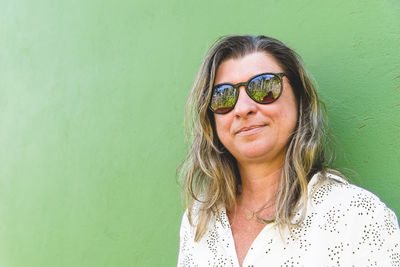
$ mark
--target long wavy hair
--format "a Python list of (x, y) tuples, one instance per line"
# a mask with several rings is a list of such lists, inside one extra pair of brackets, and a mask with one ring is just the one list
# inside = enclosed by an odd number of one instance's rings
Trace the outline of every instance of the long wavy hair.
[(286, 74), (298, 103), (298, 118), (296, 127), (287, 145), (285, 160), (278, 189), (275, 210), (275, 223), (279, 226), (288, 226), (299, 225), (293, 221), (294, 213), (301, 209), (300, 223), (305, 216), (308, 194), (307, 184), (316, 171), (325, 174), (328, 170), (325, 157), (326, 149), (324, 145), (327, 134), (326, 129), (324, 106), (317, 95), (314, 83), (307, 72), (299, 56), (281, 41), (265, 36), (237, 35), (224, 36), (216, 41), (205, 56), (197, 75), (186, 103), (184, 122), (189, 149), (185, 158), (178, 167), (178, 172), (180, 177), (189, 220), (192, 226), (196, 226), (195, 241), (199, 241), (204, 235), (213, 216), (219, 216), (222, 207), (230, 210), (235, 207), (241, 181), (235, 158), (224, 148), (217, 136), (215, 127), (214, 114), (208, 109), (217, 69), (223, 61), (232, 58), (239, 58), (255, 52), (265, 52), (273, 56)]

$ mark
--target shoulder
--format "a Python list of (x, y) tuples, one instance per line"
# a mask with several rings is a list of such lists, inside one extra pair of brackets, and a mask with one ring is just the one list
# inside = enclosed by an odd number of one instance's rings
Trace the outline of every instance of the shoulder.
[(376, 195), (365, 189), (350, 183), (336, 175), (328, 174), (325, 176), (317, 176), (312, 178), (309, 184), (309, 199), (307, 211), (308, 217), (312, 217), (318, 232), (318, 237), (328, 236), (333, 248), (343, 246), (347, 247), (351, 253), (350, 258), (357, 262), (358, 266), (369, 266), (370, 263), (375, 263), (379, 266), (395, 266), (399, 263), (400, 247), (400, 231), (397, 218), (394, 212)]
[(180, 235), (181, 239), (188, 240), (194, 239), (195, 231), (197, 223), (197, 212), (193, 213), (193, 208), (191, 213), (188, 209), (186, 209), (182, 216), (180, 228)]
[(182, 227), (191, 228), (195, 228), (199, 222), (200, 216), (201, 216), (200, 212), (202, 208), (202, 203), (199, 201), (193, 201), (192, 205), (187, 208), (186, 209), (183, 214), (182, 216), (181, 225), (181, 229)]
[(359, 209), (363, 209), (367, 212), (372, 212), (379, 207), (383, 208), (387, 206), (383, 203), (377, 195), (359, 186), (352, 184), (336, 174), (327, 173), (324, 177), (322, 174), (316, 174), (311, 180), (309, 184), (309, 192), (310, 200), (312, 205), (345, 205), (349, 207), (354, 207)]
[[(180, 234), (181, 238), (185, 236), (185, 240), (186, 239), (194, 240), (197, 228), (200, 223), (202, 214), (201, 213), (202, 208), (203, 210), (202, 203), (198, 201), (194, 201), (192, 206), (187, 208), (183, 214), (182, 216), (180, 230)], [(214, 216), (210, 219), (215, 220)]]
[(310, 182), (309, 195), (309, 207), (311, 212), (318, 214), (324, 222), (337, 226), (341, 221), (346, 228), (356, 228), (361, 231), (365, 231), (384, 232), (389, 235), (399, 231), (398, 219), (393, 211), (375, 194), (363, 188), (350, 183), (344, 179), (336, 175), (328, 173), (325, 177), (321, 175), (312, 178)]

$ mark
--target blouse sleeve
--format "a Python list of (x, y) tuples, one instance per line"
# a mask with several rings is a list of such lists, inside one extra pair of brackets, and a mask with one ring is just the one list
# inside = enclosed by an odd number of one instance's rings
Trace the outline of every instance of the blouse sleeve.
[(353, 252), (354, 257), (352, 266), (400, 266), (400, 232), (397, 218), (393, 211), (388, 208), (384, 203), (379, 202), (375, 208), (367, 217), (363, 216), (358, 216), (359, 222), (357, 222), (358, 228), (355, 233), (353, 241), (354, 241)]
[(186, 210), (182, 217), (181, 225), (180, 230), (180, 239), (179, 250), (177, 266), (179, 267), (182, 266), (192, 266), (193, 260), (193, 256), (192, 252), (193, 248), (191, 240), (192, 240), (191, 235), (191, 228), (192, 228), (189, 223), (187, 215), (187, 210)]

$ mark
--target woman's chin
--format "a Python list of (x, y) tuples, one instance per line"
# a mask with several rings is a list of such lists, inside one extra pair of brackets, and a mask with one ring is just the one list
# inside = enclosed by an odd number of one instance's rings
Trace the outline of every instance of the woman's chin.
[(245, 162), (254, 161), (260, 161), (260, 160), (264, 161), (268, 161), (268, 159), (272, 159), (277, 156), (272, 154), (277, 154), (275, 153), (271, 153), (271, 148), (266, 148), (258, 147), (256, 148), (248, 149), (240, 151), (235, 155), (233, 156), (237, 159), (236, 160)]

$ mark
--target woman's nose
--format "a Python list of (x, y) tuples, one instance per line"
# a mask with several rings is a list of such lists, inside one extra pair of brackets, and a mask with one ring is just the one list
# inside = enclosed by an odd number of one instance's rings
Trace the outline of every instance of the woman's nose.
[(244, 86), (241, 86), (237, 89), (239, 90), (239, 94), (238, 99), (233, 111), (236, 117), (245, 117), (255, 113), (257, 109), (256, 102), (249, 97), (246, 91)]

